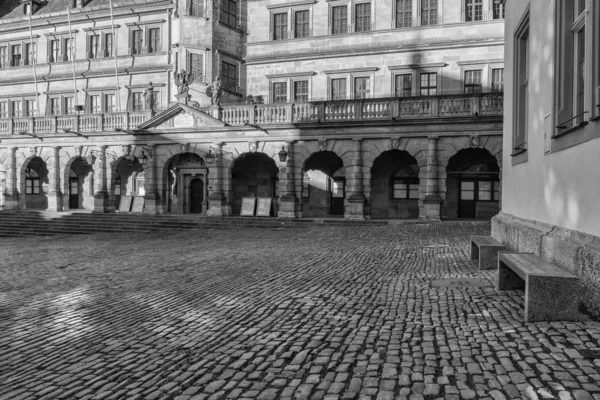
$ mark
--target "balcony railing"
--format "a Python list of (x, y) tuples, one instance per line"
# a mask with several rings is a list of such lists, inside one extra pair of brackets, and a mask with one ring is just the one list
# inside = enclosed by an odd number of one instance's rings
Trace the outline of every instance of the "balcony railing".
[[(350, 100), (324, 101), (315, 101), (300, 103), (272, 104), (234, 104), (224, 105), (220, 110), (205, 108), (200, 110), (220, 119), (230, 126), (319, 123), (332, 123), (360, 121), (383, 121), (418, 120), (442, 118), (458, 118), (486, 116), (503, 116), (503, 93), (495, 93), (474, 94), (444, 95), (428, 97), (392, 98), (377, 98)], [(41, 135), (70, 132), (77, 133), (105, 132), (133, 130), (152, 117), (149, 111), (114, 113), (66, 115), (14, 118), (0, 118), (0, 135), (26, 134)]]

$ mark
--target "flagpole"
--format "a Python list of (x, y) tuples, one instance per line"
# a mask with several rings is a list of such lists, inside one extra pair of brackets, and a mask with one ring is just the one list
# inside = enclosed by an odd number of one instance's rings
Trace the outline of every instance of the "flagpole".
[(71, 25), (70, 10), (68, 6), (67, 8), (68, 22), (70, 38), (70, 56), (72, 67), (73, 76), (74, 90), (74, 109), (76, 110), (78, 105), (76, 75), (74, 59), (74, 48), (75, 44), (73, 39), (73, 35)]
[(30, 39), (31, 43), (30, 42), (31, 49), (33, 69), (35, 87), (36, 103), (36, 112), (38, 117), (40, 114), (39, 101), (38, 86), (37, 79), (36, 62), (36, 58), (37, 48), (36, 44), (33, 40), (32, 28), (31, 17), (31, 13), (32, 9), (31, 8), (28, 14), (29, 26)]
[(120, 94), (119, 77), (118, 73), (117, 52), (117, 37), (115, 31), (114, 22), (113, 7), (112, 0), (109, 0), (110, 11), (111, 23), (113, 42), (113, 51), (115, 71), (115, 76), (117, 84), (116, 98), (117, 102), (117, 112), (121, 112), (120, 101)]

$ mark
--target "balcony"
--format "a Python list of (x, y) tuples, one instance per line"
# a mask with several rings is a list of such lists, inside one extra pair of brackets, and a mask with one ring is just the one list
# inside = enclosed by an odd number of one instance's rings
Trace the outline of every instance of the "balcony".
[[(490, 117), (501, 117), (503, 113), (503, 92), (477, 94), (442, 95), (433, 97), (379, 98), (352, 100), (316, 101), (301, 103), (273, 104), (233, 104), (225, 105), (219, 110), (204, 107), (200, 110), (220, 119), (229, 126), (293, 124), (332, 123), (382, 121), (404, 121)], [(0, 135), (43, 135), (72, 132), (77, 133), (109, 132), (134, 130), (140, 125), (152, 117), (149, 111), (115, 113), (64, 115), (0, 119)]]

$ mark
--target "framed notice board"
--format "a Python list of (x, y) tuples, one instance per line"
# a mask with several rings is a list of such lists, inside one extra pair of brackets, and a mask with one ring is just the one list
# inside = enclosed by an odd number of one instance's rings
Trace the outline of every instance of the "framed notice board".
[(252, 197), (244, 197), (242, 200), (242, 206), (240, 215), (243, 216), (254, 216), (256, 203), (256, 198)]
[(121, 196), (118, 212), (129, 212), (130, 210), (133, 197), (131, 196)]
[(142, 196), (137, 196), (133, 198), (133, 204), (131, 210), (131, 212), (136, 213), (142, 213), (143, 211), (144, 206), (145, 202), (145, 198)]
[(257, 207), (256, 216), (263, 216), (270, 217), (271, 215), (272, 202), (272, 198), (259, 198)]

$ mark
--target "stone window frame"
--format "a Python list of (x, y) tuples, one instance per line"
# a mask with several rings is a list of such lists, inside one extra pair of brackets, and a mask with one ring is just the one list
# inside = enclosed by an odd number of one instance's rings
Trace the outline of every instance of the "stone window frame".
[[(186, 0), (185, 16), (187, 17), (194, 18), (198, 18), (208, 20), (207, 13), (207, 0)], [(202, 9), (201, 15), (193, 15), (192, 12), (193, 5), (194, 1), (201, 3)]]
[(437, 13), (437, 19), (434, 24), (424, 25), (422, 23), (422, 0), (412, 0), (412, 19), (411, 26), (407, 27), (397, 27), (397, 0), (392, 0), (392, 6), (391, 10), (392, 14), (391, 29), (404, 29), (425, 26), (435, 26), (443, 24), (443, 17), (442, 13), (441, 0), (438, 0)]
[(332, 79), (346, 79), (346, 100), (353, 100), (355, 97), (355, 78), (360, 78), (369, 77), (369, 96), (366, 98), (370, 98), (374, 95), (375, 81), (375, 72), (380, 69), (377, 67), (367, 67), (365, 68), (360, 68), (337, 70), (331, 70), (323, 71), (327, 76), (327, 100), (332, 101), (333, 90), (332, 85)]
[(457, 64), (460, 68), (460, 75), (461, 77), (460, 84), (464, 94), (465, 81), (464, 80), (466, 71), (473, 70), (481, 70), (482, 72), (481, 83), (483, 92), (492, 92), (492, 70), (497, 69), (504, 69), (504, 60), (500, 59), (485, 59), (483, 60), (478, 60), (458, 61)]
[[(6, 104), (6, 117), (0, 116), (0, 118), (26, 118), (26, 108), (27, 100), (35, 100), (37, 94), (33, 93), (27, 93), (19, 95), (17, 94), (4, 95), (0, 96), (0, 103)], [(20, 103), (20, 116), (13, 116), (13, 102), (17, 102)]]
[(208, 49), (197, 49), (188, 47), (185, 54), (186, 66), (186, 71), (192, 72), (192, 55), (202, 55), (203, 60), (202, 61), (202, 81), (199, 81), (194, 75), (194, 81), (191, 83), (194, 84), (194, 83), (199, 84), (205, 82), (206, 78), (207, 55)]
[(109, 113), (106, 111), (105, 96), (107, 94), (113, 94), (116, 98), (119, 94), (119, 88), (115, 87), (104, 87), (102, 88), (93, 88), (83, 89), (85, 93), (85, 98), (84, 107), (85, 113), (93, 114), (91, 109), (90, 98), (92, 96), (99, 96), (100, 104), (100, 114)]
[[(5, 66), (0, 69), (17, 68), (25, 66), (33, 66), (33, 62), (29, 61), (26, 65), (25, 61), (29, 59), (26, 52), (26, 45), (32, 43), (30, 36), (25, 37), (19, 37), (12, 39), (5, 40), (0, 42), (0, 47), (6, 47), (6, 62)], [(13, 52), (12, 50), (15, 45), (21, 45), (21, 58), (18, 65), (13, 65)], [(37, 40), (39, 37), (39, 35), (33, 35), (33, 40), (34, 50), (33, 55), (37, 65), (37, 53), (38, 45)]]
[[(241, 23), (241, 19), (242, 11), (241, 13), (242, 1), (240, 0), (219, 0), (218, 5), (219, 3), (219, 14), (217, 20), (220, 25), (228, 27), (235, 30), (240, 30), (240, 32), (242, 28)], [(224, 15), (232, 15), (223, 11), (223, 1), (232, 1), (236, 3), (236, 8), (234, 17), (235, 19), (235, 24), (233, 25), (230, 24), (229, 21), (225, 22), (223, 16)]]
[[(528, 161), (528, 154), (527, 150), (528, 140), (529, 87), (528, 78), (530, 71), (530, 8), (527, 7), (513, 34), (514, 50), (513, 63), (514, 67), (513, 76), (513, 132), (511, 140), (511, 161), (512, 165), (519, 164)], [(524, 138), (517, 140), (518, 133), (522, 133)]]
[[(354, 33), (366, 33), (374, 31), (376, 26), (376, 0), (326, 0), (328, 3), (328, 35), (340, 35)], [(371, 3), (371, 26), (369, 31), (355, 32), (356, 20), (356, 4)], [(333, 7), (346, 6), (347, 8), (347, 31), (342, 33), (333, 33)]]
[[(141, 21), (125, 24), (128, 28), (128, 55), (135, 56), (153, 55), (166, 54), (165, 45), (166, 41), (165, 34), (166, 30), (164, 27), (165, 20), (152, 20), (148, 21)], [(160, 43), (158, 51), (149, 52), (150, 40), (150, 29), (159, 29), (159, 37)], [(133, 46), (134, 32), (137, 31), (142, 31), (141, 51), (138, 53), (133, 53)]]
[(443, 70), (448, 64), (444, 62), (440, 63), (420, 64), (396, 65), (391, 65), (387, 67), (391, 74), (390, 92), (394, 98), (396, 91), (395, 82), (396, 84), (396, 75), (405, 75), (409, 74), (412, 75), (412, 87), (411, 96), (420, 96), (420, 77), (421, 73), (436, 73), (436, 96), (441, 94), (442, 81), (444, 75)]
[[(269, 13), (269, 41), (281, 40), (309, 38), (313, 36), (313, 14), (314, 16), (313, 7), (315, 0), (304, 0), (302, 1), (297, 1), (285, 4), (268, 5)], [(302, 37), (295, 37), (295, 21), (297, 11), (309, 11), (309, 32), (308, 36)], [(275, 17), (276, 14), (287, 14), (287, 33), (286, 37), (279, 39), (274, 39)]]
[(411, 28), (416, 26), (416, 15), (418, 14), (417, 10), (417, 6), (418, 0), (411, 0), (411, 19), (410, 26), (406, 26), (400, 27), (397, 26), (398, 23), (397, 18), (397, 4), (398, 0), (392, 0), (392, 16), (391, 29), (402, 29)]
[[(70, 63), (72, 59), (73, 61), (77, 60), (76, 45), (77, 47), (77, 33), (80, 32), (76, 29), (69, 31), (58, 32), (52, 33), (45, 33), (44, 35), (47, 39), (47, 63), (61, 63), (66, 62)], [(53, 41), (58, 41), (58, 60), (52, 58), (52, 45)], [(72, 50), (71, 59), (68, 58), (65, 52), (66, 48), (66, 40), (73, 41), (70, 43), (70, 47)]]
[[(243, 89), (241, 84), (242, 80), (242, 60), (232, 55), (226, 54), (222, 52), (217, 51), (216, 54), (217, 54), (218, 76), (221, 76), (222, 88), (223, 90), (238, 96), (242, 94)], [(236, 84), (234, 88), (229, 88), (225, 86), (223, 78), (223, 63), (227, 63), (236, 67)]]
[(286, 83), (286, 103), (293, 103), (295, 94), (294, 91), (294, 83), (300, 81), (308, 81), (308, 101), (311, 101), (312, 97), (312, 77), (317, 73), (313, 71), (307, 72), (299, 72), (284, 74), (265, 75), (269, 81), (269, 101), (272, 103), (274, 99), (274, 94), (273, 83)]
[[(146, 107), (143, 95), (144, 90), (148, 87), (148, 84), (136, 84), (132, 85), (125, 85), (125, 87), (128, 91), (127, 106), (127, 111), (132, 112), (141, 112), (148, 111)], [(153, 83), (153, 95), (155, 95), (155, 110), (159, 110), (162, 108), (160, 103), (164, 98), (164, 93), (166, 89), (166, 85), (163, 83)], [(133, 110), (134, 106), (133, 99), (134, 101), (134, 93), (141, 93), (142, 107), (140, 110)], [(113, 94), (109, 91), (115, 91), (115, 100), (119, 93), (119, 88), (114, 88), (106, 88), (102, 89), (102, 101), (105, 102), (105, 94)], [(106, 110), (104, 102), (102, 105), (102, 111)]]
[[(115, 25), (114, 35), (113, 34), (112, 26), (92, 27), (88, 28), (84, 28), (83, 31), (86, 32), (86, 57), (89, 59), (93, 59), (112, 58), (116, 55), (118, 55), (116, 44), (117, 42), (115, 37), (113, 36), (118, 34), (118, 29), (121, 25)], [(97, 57), (91, 58), (90, 55), (91, 50), (90, 46), (91, 42), (91, 36), (96, 35), (100, 36), (99, 49), (99, 54)], [(108, 41), (107, 39), (108, 35), (113, 35), (112, 42), (112, 46), (113, 54), (108, 54), (108, 46), (107, 48)]]
[[(494, 2), (498, 0), (482, 0), (482, 18), (479, 20), (473, 20), (467, 21), (466, 19), (467, 15), (466, 11), (467, 7), (467, 0), (461, 0), (461, 22), (470, 24), (473, 23), (480, 23), (483, 21), (488, 21), (495, 20), (500, 21), (505, 18), (494, 18)], [(505, 7), (501, 0), (501, 7)]]

